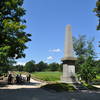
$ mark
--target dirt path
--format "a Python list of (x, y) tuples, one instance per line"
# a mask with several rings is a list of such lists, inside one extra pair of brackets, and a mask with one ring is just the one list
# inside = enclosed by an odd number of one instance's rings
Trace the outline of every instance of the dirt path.
[(26, 83), (22, 85), (23, 84), (19, 85), (21, 84), (17, 85), (18, 84), (11, 85), (7, 85), (4, 87), (0, 87), (0, 89), (15, 89), (28, 88), (37, 88), (42, 87), (40, 86), (46, 83), (43, 83), (36, 81), (32, 79), (31, 78), (30, 83)]
[(100, 100), (100, 92), (93, 91), (89, 91), (73, 92), (59, 92), (51, 91), (47, 91), (39, 87), (44, 84), (46, 83), (43, 83), (36, 81), (32, 79), (31, 78), (31, 83), (27, 83), (23, 85), (8, 85), (4, 87), (0, 87), (0, 100)]
[[(18, 84), (8, 85), (4, 86), (6, 87), (0, 87), (0, 89), (15, 89), (28, 88), (37, 88), (42, 87), (40, 86), (47, 84), (44, 82), (45, 83), (37, 81), (31, 78), (30, 81), (30, 83), (27, 82), (27, 83), (16, 85)], [(22, 77), (26, 77), (26, 75), (22, 75)]]

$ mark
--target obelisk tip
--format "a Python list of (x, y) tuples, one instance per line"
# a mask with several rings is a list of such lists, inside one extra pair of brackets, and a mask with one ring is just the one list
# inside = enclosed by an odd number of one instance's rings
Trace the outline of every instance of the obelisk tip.
[(68, 31), (71, 31), (71, 25), (69, 23), (66, 27), (67, 32)]

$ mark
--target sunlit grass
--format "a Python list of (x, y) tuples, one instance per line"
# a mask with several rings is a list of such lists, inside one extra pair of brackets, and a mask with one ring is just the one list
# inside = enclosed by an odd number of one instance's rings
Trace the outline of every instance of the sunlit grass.
[(96, 77), (96, 79), (100, 79), (100, 75), (99, 73)]
[(60, 72), (34, 72), (33, 74), (32, 72), (32, 77), (34, 77), (41, 80), (48, 81), (55, 81), (55, 82), (60, 80), (60, 77), (62, 73)]

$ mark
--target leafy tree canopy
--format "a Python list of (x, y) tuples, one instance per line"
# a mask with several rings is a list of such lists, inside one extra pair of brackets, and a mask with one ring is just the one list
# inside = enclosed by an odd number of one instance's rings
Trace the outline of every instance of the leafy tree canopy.
[(99, 19), (99, 23), (97, 27), (97, 30), (100, 30), (100, 0), (98, 0), (96, 3), (96, 9), (95, 7), (93, 11), (96, 12), (96, 15)]
[(27, 72), (34, 72), (35, 70), (35, 61), (31, 60), (32, 61), (27, 62), (24, 67), (24, 70)]
[(25, 24), (26, 20), (24, 19), (23, 18), (24, 14), (25, 16), (25, 11), (23, 7), (22, 8), (23, 2), (23, 0), (0, 0), (0, 63), (4, 63), (9, 59), (17, 59), (23, 57), (25, 57), (25, 55), (23, 51), (28, 47), (24, 44), (31, 40), (29, 37), (32, 35), (27, 33), (23, 30), (26, 28)]
[(73, 44), (74, 50), (76, 55), (78, 59), (76, 62), (76, 72), (79, 72), (81, 68), (80, 69), (81, 64), (83, 64), (87, 58), (91, 56), (92, 57), (94, 58), (96, 56), (93, 44), (94, 39), (88, 40), (85, 35), (79, 35), (78, 38), (75, 38), (74, 36), (73, 41), (74, 41)]
[(73, 37), (73, 41), (74, 41), (73, 45), (76, 56), (81, 57), (82, 55), (85, 59), (86, 58), (89, 56), (95, 56), (95, 53), (93, 43), (94, 39), (88, 40), (87, 39), (85, 35), (79, 35), (78, 38)]
[(91, 82), (95, 77), (96, 79), (96, 73), (97, 73), (94, 69), (94, 59), (93, 61), (92, 57), (88, 57), (85, 61), (81, 66), (80, 75), (83, 80), (85, 80), (86, 84), (87, 83)]
[(47, 70), (48, 66), (48, 64), (42, 61), (40, 61), (36, 66), (36, 71), (43, 71)]

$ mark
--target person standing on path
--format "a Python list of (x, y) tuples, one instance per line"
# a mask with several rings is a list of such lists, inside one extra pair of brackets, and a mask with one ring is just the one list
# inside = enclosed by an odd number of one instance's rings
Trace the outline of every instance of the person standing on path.
[(30, 82), (31, 75), (30, 73), (27, 77), (27, 82), (31, 83)]
[(9, 74), (8, 77), (8, 84), (12, 84), (13, 78), (12, 74)]

